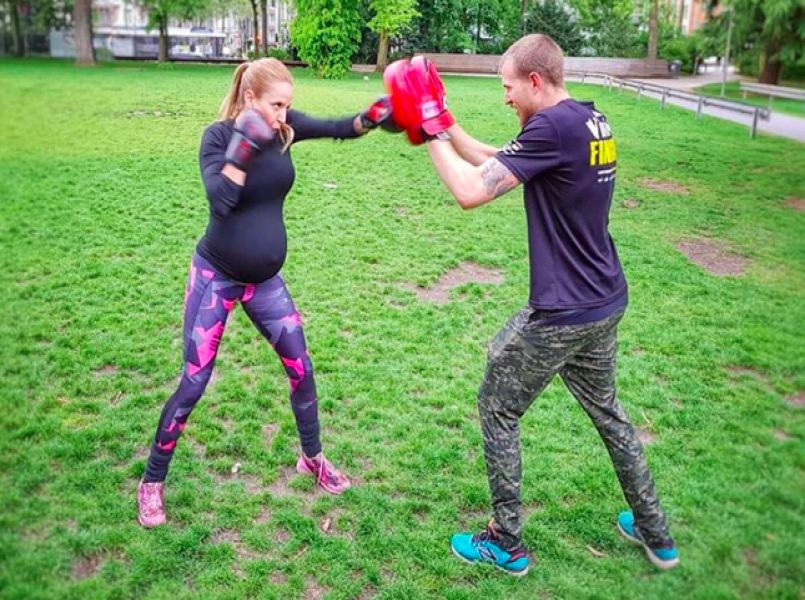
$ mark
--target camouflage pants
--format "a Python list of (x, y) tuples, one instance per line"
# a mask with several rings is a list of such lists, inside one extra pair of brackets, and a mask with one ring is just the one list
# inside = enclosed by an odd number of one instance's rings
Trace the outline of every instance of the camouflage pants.
[(658, 500), (642, 447), (626, 414), (617, 399), (615, 383), (617, 326), (623, 314), (622, 310), (605, 319), (588, 324), (547, 326), (539, 322), (549, 314), (528, 306), (514, 316), (490, 343), (487, 370), (479, 392), (478, 402), (488, 477), (491, 491), (495, 524), (505, 545), (511, 548), (521, 544), (522, 529), (520, 509), (521, 459), (519, 420), (557, 372), (594, 423), (610, 455), (627, 502), (634, 512), (636, 522), (647, 543), (653, 547), (667, 546), (671, 541), (665, 515)]

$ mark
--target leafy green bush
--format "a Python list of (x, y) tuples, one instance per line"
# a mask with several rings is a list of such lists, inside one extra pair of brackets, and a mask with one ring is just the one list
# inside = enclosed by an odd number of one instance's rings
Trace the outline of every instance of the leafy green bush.
[(100, 62), (108, 62), (114, 60), (114, 55), (109, 49), (105, 48), (96, 48), (95, 51), (96, 60)]
[(297, 0), (298, 15), (291, 26), (292, 43), (297, 49), (300, 58), (311, 66), (317, 76), (327, 78), (343, 78), (350, 69), (350, 59), (358, 49), (361, 37), (360, 16), (356, 0)]
[(287, 60), (291, 60), (291, 54), (286, 49), (280, 48), (269, 48), (266, 54), (267, 57), (274, 58), (284, 61)]

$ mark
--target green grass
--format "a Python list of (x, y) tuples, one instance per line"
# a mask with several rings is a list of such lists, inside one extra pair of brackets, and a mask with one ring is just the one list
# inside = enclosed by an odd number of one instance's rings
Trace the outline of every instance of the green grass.
[[(739, 100), (754, 105), (769, 108), (769, 97), (764, 95), (747, 94), (746, 98), (743, 97), (743, 93), (740, 89), (738, 81), (732, 81), (726, 83), (725, 90), (725, 98)], [(770, 106), (773, 111), (800, 117), (805, 117), (805, 102), (797, 100), (782, 98), (773, 98)], [(721, 83), (715, 83), (696, 88), (696, 92), (709, 96), (716, 97), (720, 97), (721, 87)], [(805, 84), (793, 82), (780, 82), (785, 87), (805, 87)]]
[[(750, 141), (745, 127), (630, 98), (592, 86), (571, 86), (574, 96), (593, 99), (610, 118), (619, 146), (619, 177), (610, 223), (631, 287), (631, 303), (619, 335), (619, 394), (634, 422), (655, 436), (646, 452), (683, 557), (680, 569), (661, 574), (615, 532), (614, 517), (624, 505), (609, 459), (586, 416), (558, 380), (543, 393), (523, 419), (525, 539), (538, 564), (523, 581), (457, 561), (447, 549), (451, 533), (486, 523), (489, 499), (474, 398), (485, 367), (485, 344), (528, 296), (527, 251), (521, 193), (513, 193), (473, 212), (461, 212), (434, 175), (425, 151), (380, 131), (352, 142), (314, 141), (293, 148), (298, 177), (285, 207), (291, 247), (284, 274), (303, 316), (317, 375), (325, 450), (358, 484), (339, 499), (315, 494), (309, 480), (291, 474), (298, 446), (282, 367), (240, 310), (235, 311), (223, 341), (214, 384), (194, 411), (172, 467), (167, 492), (170, 526), (147, 532), (136, 524), (134, 491), (162, 405), (173, 390), (180, 367), (180, 313), (188, 260), (208, 218), (195, 155), (200, 136), (228, 88), (232, 68), (119, 63), (83, 70), (58, 61), (0, 61), (0, 260), (5, 316), (0, 323), (0, 598), (307, 598), (458, 599), (605, 598), (800, 598), (805, 584), (805, 417), (785, 399), (805, 389), (805, 216), (785, 203), (805, 196), (805, 146), (765, 135)], [(466, 130), (497, 145), (515, 136), (518, 127), (495, 79), (447, 77), (451, 106)], [(377, 76), (325, 83), (299, 71), (294, 104), (316, 115), (346, 115), (368, 104), (383, 88)], [(688, 261), (674, 246), (682, 238), (714, 238), (752, 261), (743, 277), (716, 277)], [(429, 285), (464, 260), (501, 270), (503, 285), (469, 284), (454, 290), (447, 306), (421, 302), (405, 284)], [(682, 184), (688, 194), (654, 191), (643, 186), (645, 178)]]

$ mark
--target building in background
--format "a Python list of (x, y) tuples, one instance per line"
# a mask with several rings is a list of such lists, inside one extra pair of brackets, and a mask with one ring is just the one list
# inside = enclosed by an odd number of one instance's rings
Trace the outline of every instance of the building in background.
[[(248, 52), (253, 50), (253, 20), (250, 14), (231, 13), (196, 20), (171, 19), (168, 28), (170, 57), (183, 59), (245, 58)], [(148, 22), (148, 9), (140, 5), (122, 0), (93, 0), (94, 22), (93, 29), (95, 49), (106, 49), (113, 57), (126, 58), (156, 58), (158, 51), (158, 31), (146, 29)], [(267, 44), (269, 48), (288, 48), (290, 24), (295, 14), (287, 0), (269, 0), (267, 14)], [(52, 29), (49, 35), (50, 55), (56, 57), (71, 57), (75, 55), (72, 29), (58, 30)]]

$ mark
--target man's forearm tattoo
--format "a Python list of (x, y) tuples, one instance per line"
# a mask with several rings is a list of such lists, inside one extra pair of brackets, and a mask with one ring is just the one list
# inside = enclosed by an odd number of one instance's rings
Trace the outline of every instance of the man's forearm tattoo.
[(507, 192), (515, 187), (519, 182), (507, 168), (497, 160), (493, 158), (487, 161), (483, 167), (482, 172), (482, 178), (486, 191), (495, 198)]

